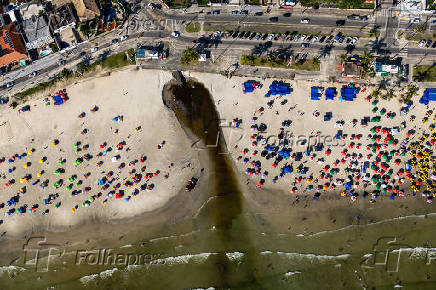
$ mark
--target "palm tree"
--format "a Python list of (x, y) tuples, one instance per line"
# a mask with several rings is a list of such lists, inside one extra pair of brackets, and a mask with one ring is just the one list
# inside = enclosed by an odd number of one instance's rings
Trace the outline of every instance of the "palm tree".
[(380, 87), (378, 87), (372, 92), (372, 96), (375, 98), (376, 98), (380, 97), (381, 91), (380, 92)]
[(389, 89), (383, 97), (384, 99), (389, 100), (390, 100), (395, 96), (394, 91), (393, 89)]

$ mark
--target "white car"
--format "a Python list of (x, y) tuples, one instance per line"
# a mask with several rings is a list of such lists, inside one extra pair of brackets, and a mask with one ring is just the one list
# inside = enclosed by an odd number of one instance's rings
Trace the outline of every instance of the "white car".
[(275, 36), (275, 34), (271, 34), (271, 36), (270, 34), (267, 40), (269, 41), (273, 41), (272, 40)]
[(310, 21), (310, 19), (308, 18), (304, 18), (300, 20), (300, 23), (304, 24), (308, 24)]
[(317, 41), (318, 41), (319, 37), (318, 36), (314, 36), (311, 41), (313, 43)]
[(177, 31), (173, 31), (171, 35), (174, 37), (176, 37), (176, 38), (180, 36), (180, 33)]
[(304, 35), (302, 35), (300, 40), (303, 41), (307, 38), (307, 36), (303, 34)]
[(30, 78), (32, 78), (36, 76), (37, 74), (37, 72), (35, 71), (31, 73), (27, 76)]
[(426, 40), (422, 40), (418, 43), (418, 47), (422, 48), (422, 46), (423, 48), (426, 43)]
[(410, 23), (420, 23), (420, 18), (418, 17), (416, 17), (412, 19), (411, 18)]
[(359, 39), (358, 37), (353, 37), (352, 42), (352, 44), (356, 44)]
[(92, 47), (90, 52), (93, 53), (97, 51), (98, 51), (98, 47), (93, 47), (93, 49)]
[(125, 35), (121, 37), (120, 40), (120, 41), (124, 41), (128, 39), (128, 35)]

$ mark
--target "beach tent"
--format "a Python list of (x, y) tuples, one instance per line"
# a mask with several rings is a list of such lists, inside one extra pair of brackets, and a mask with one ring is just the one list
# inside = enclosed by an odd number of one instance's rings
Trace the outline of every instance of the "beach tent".
[(248, 80), (242, 84), (243, 88), (243, 93), (250, 93), (254, 91), (256, 87), (257, 88), (260, 88), (261, 86), (260, 82), (257, 82), (253, 80)]
[(321, 95), (319, 91), (319, 87), (317, 87), (313, 86), (315, 87), (311, 87), (311, 100), (320, 100), (320, 97)]
[(325, 92), (326, 101), (327, 100), (334, 100), (334, 99), (336, 96), (336, 89), (334, 88), (328, 88)]
[(60, 105), (64, 103), (64, 101), (61, 96), (62, 95), (56, 94), (58, 95), (53, 96), (54, 105)]
[(425, 90), (423, 95), (421, 99), (420, 98), (419, 103), (426, 105), (430, 104), (429, 103), (429, 101), (436, 101), (436, 88), (429, 88)]
[(291, 89), (289, 84), (287, 83), (277, 81), (273, 81), (271, 85), (269, 86), (269, 90), (265, 97), (269, 97), (272, 95), (286, 95), (291, 93)]
[(353, 101), (355, 96), (355, 89), (351, 88), (341, 88), (341, 96), (340, 100), (343, 101), (343, 100), (348, 101)]

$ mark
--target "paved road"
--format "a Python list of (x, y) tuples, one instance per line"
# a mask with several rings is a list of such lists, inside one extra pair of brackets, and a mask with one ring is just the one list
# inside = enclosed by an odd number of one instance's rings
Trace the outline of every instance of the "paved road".
[[(193, 21), (218, 22), (226, 22), (264, 24), (278, 25), (276, 24), (293, 25), (336, 27), (336, 20), (344, 20), (345, 17), (312, 15), (291, 15), (290, 17), (278, 16), (278, 21), (273, 23), (269, 21), (270, 16), (233, 15), (225, 14), (214, 15), (201, 13), (183, 14), (167, 14), (161, 10), (152, 12), (166, 19), (170, 19), (175, 20), (188, 22)], [(343, 27), (364, 28), (373, 22), (373, 20), (363, 21), (349, 20), (347, 19)], [(307, 24), (301, 24), (300, 22), (302, 18), (309, 18), (310, 22)]]

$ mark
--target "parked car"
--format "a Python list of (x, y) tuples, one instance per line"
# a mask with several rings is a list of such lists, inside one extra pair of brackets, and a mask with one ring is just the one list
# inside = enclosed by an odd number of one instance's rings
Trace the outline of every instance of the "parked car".
[(285, 13), (282, 15), (285, 17), (290, 17), (291, 15), (291, 13), (289, 12)]
[(32, 78), (36, 76), (37, 74), (37, 72), (35, 71), (31, 73), (27, 76), (30, 78)]
[(255, 32), (253, 32), (249, 37), (250, 41), (251, 40), (258, 34)]
[(59, 61), (59, 65), (61, 66), (66, 64), (66, 60), (63, 59)]
[(15, 84), (12, 80), (10, 83), (9, 81), (6, 85), (6, 88), (10, 88), (14, 86)]
[(110, 45), (112, 45), (118, 43), (118, 39), (113, 39), (110, 41)]
[(365, 15), (366, 16), (359, 16), (359, 20), (364, 21), (368, 20), (369, 18), (369, 17)]
[(302, 43), (301, 46), (303, 48), (307, 48), (311, 45), (308, 43)]
[(266, 40), (268, 36), (268, 33), (265, 33), (261, 38), (262, 40)]
[(238, 15), (239, 13), (239, 11), (235, 10), (233, 11), (231, 11), (231, 15)]
[(314, 36), (311, 41), (313, 43), (319, 40), (319, 37), (318, 36)]
[(270, 34), (268, 38), (267, 39), (268, 41), (272, 41), (275, 36), (275, 34)]
[(336, 26), (341, 26), (345, 25), (345, 20), (337, 20), (336, 22)]
[(219, 15), (220, 14), (220, 10), (214, 10), (214, 12), (213, 10), (211, 14), (215, 15)]
[(308, 18), (304, 18), (300, 20), (300, 23), (304, 24), (308, 24), (310, 21), (310, 19)]
[(255, 16), (262, 16), (263, 14), (263, 12), (257, 12), (256, 11)]
[(422, 40), (418, 43), (418, 47), (422, 48), (422, 46), (423, 48), (426, 43), (426, 40)]
[(431, 40), (427, 40), (425, 47), (427, 48), (431, 46), (432, 42)]
[(299, 41), (301, 39), (301, 35), (299, 34), (297, 34), (294, 39), (294, 41)]
[(412, 19), (411, 18), (410, 23), (420, 23), (420, 18), (418, 17), (416, 17)]
[(248, 30), (246, 33), (245, 31), (244, 38), (248, 38), (251, 34), (250, 30), (249, 32)]
[(240, 14), (244, 15), (248, 15), (248, 10), (242, 10), (241, 9)]
[(353, 20), (357, 20), (361, 17), (360, 16), (356, 14), (353, 14), (346, 17), (349, 19)]
[(174, 37), (176, 37), (176, 38), (180, 36), (180, 33), (177, 31), (173, 31), (171, 35)]
[(342, 36), (339, 40), (338, 42), (341, 43), (343, 43), (344, 39), (345, 41), (345, 36)]
[(124, 41), (128, 39), (128, 35), (125, 35), (121, 37), (120, 40), (120, 41)]
[(260, 33), (258, 33), (255, 35), (255, 39), (258, 40), (261, 38), (262, 34)]
[(323, 43), (325, 41), (326, 37), (327, 36), (322, 36), (319, 41), (321, 43)]
[(301, 37), (301, 41), (304, 41), (307, 37), (307, 36), (303, 34)]
[(278, 17), (271, 17), (267, 20), (270, 22), (278, 22)]
[(232, 36), (232, 38), (236, 38), (238, 36), (239, 32), (237, 31), (235, 31)]
[(98, 47), (94, 47), (92, 48), (91, 48), (90, 52), (93, 53), (97, 51), (98, 49)]

